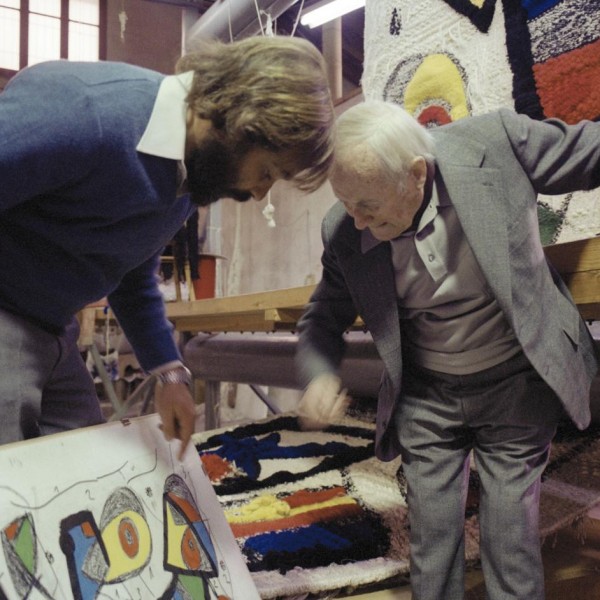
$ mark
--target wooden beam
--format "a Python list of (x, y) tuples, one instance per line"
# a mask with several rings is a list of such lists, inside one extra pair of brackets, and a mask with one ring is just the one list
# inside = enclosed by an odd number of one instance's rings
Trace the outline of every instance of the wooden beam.
[(303, 313), (304, 308), (279, 308), (275, 309), (267, 309), (265, 312), (265, 319), (270, 321), (295, 325)]
[(575, 301), (578, 306), (587, 304), (600, 303), (600, 270), (590, 270), (573, 273), (566, 273), (563, 278), (569, 289)]
[[(313, 285), (226, 297), (205, 299), (186, 302), (169, 302), (165, 304), (168, 317), (179, 331), (193, 332), (242, 331), (272, 331), (282, 329), (293, 329), (312, 293), (316, 289)], [(584, 319), (589, 320), (600, 319), (600, 236), (590, 239), (564, 243), (545, 247), (544, 251), (566, 282)], [(359, 320), (355, 325), (360, 328), (363, 323)]]
[(165, 303), (168, 318), (177, 319), (192, 316), (228, 314), (241, 314), (272, 309), (303, 308), (316, 286), (311, 285), (291, 288), (226, 297), (205, 299), (188, 302), (169, 302)]
[(204, 332), (233, 332), (272, 331), (277, 328), (277, 322), (265, 319), (264, 313), (249, 314), (193, 315), (186, 317), (174, 319), (174, 323), (177, 330), (191, 333)]
[(546, 255), (559, 272), (569, 289), (582, 316), (586, 320), (600, 320), (600, 237), (597, 237), (547, 246), (544, 249)]
[[(544, 252), (565, 280), (567, 279), (567, 274), (585, 271), (596, 271), (600, 270), (600, 237), (592, 238), (557, 244), (544, 247)], [(596, 288), (596, 294), (600, 296), (600, 288)]]

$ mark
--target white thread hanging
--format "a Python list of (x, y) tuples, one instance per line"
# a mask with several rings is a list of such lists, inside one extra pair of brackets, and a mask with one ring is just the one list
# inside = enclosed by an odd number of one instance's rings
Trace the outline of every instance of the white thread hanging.
[(274, 26), (272, 18), (270, 13), (266, 13), (265, 11), (261, 11), (261, 13), (266, 15), (267, 19), (265, 26), (265, 35), (268, 37), (273, 37), (274, 35)]
[(227, 4), (228, 12), (228, 25), (230, 42), (233, 42), (234, 39), (233, 34), (232, 24), (231, 9), (231, 0), (228, 0)]
[(262, 213), (266, 220), (267, 220), (268, 226), (272, 228), (276, 227), (276, 223), (274, 219), (275, 208), (271, 202), (271, 192), (269, 191), (267, 196), (268, 200), (267, 205), (263, 208)]
[(125, 42), (125, 35), (126, 25), (128, 18), (127, 14), (125, 10), (125, 0), (123, 0), (121, 6), (121, 10), (118, 14), (118, 17), (120, 25), (120, 38), (123, 43)]
[(261, 16), (261, 11), (258, 5), (257, 0), (254, 0), (255, 7), (258, 21), (260, 27), (260, 31), (261, 35), (265, 36), (265, 32), (263, 28)]
[(301, 15), (304, 5), (305, 0), (302, 0), (294, 23), (291, 35), (292, 38), (295, 35), (297, 27), (300, 21)]

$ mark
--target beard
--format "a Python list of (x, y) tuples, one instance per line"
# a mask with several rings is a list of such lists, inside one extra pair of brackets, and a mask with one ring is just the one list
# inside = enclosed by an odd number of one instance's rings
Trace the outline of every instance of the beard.
[(191, 151), (185, 162), (187, 173), (187, 183), (191, 201), (200, 206), (207, 206), (223, 198), (230, 198), (242, 202), (249, 201), (253, 197), (249, 191), (236, 188), (239, 172), (239, 166), (244, 153), (232, 149), (226, 144), (210, 136)]

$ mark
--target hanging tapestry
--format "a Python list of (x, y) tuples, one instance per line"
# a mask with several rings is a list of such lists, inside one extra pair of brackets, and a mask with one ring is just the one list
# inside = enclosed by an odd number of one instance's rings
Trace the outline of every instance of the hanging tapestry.
[[(367, 0), (365, 18), (365, 58), (362, 82), (365, 97), (393, 101), (402, 105), (425, 125), (436, 126), (468, 116), (485, 113), (501, 107), (509, 107), (535, 118), (557, 117), (571, 123), (584, 119), (600, 120), (600, 0), (554, 0)], [(542, 242), (547, 244), (591, 237), (600, 232), (600, 192), (595, 191), (555, 196), (539, 195), (538, 209)]]

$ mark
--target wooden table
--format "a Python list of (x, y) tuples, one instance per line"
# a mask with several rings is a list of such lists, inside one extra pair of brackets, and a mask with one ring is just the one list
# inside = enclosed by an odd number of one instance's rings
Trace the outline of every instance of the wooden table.
[(186, 332), (263, 331), (289, 330), (294, 328), (315, 286), (315, 285), (290, 288), (226, 297), (205, 299), (187, 302), (169, 302), (165, 303), (167, 316), (174, 324), (178, 331)]
[(600, 320), (600, 235), (592, 238), (547, 246), (544, 249), (547, 256), (559, 272), (567, 285), (575, 301), (582, 316), (586, 320)]
[[(270, 331), (294, 329), (298, 319), (315, 286), (305, 286), (226, 297), (205, 299), (186, 302), (166, 302), (167, 315), (178, 331), (190, 333), (202, 332), (245, 331)], [(600, 320), (600, 236), (587, 239), (547, 246), (545, 252), (566, 282), (584, 319), (589, 320)]]

